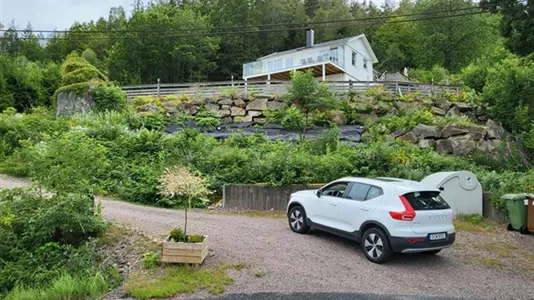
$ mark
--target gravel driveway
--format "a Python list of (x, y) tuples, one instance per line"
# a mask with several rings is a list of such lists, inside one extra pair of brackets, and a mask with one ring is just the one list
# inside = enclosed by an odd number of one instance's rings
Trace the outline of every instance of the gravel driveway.
[[(270, 292), (293, 293), (303, 292), (320, 293), (334, 292), (449, 297), (508, 299), (534, 299), (534, 273), (515, 272), (506, 269), (492, 268), (471, 262), (453, 249), (444, 250), (439, 255), (431, 257), (422, 255), (400, 255), (394, 262), (383, 265), (370, 264), (354, 242), (320, 232), (312, 232), (306, 235), (295, 234), (289, 228), (285, 219), (262, 218), (194, 211), (190, 213), (188, 227), (190, 233), (200, 233), (209, 235), (210, 251), (206, 264), (214, 266), (224, 263), (246, 263), (247, 267), (238, 271), (231, 271), (230, 275), (236, 282), (227, 288), (226, 293), (249, 293)], [(169, 229), (183, 224), (183, 211), (139, 206), (124, 202), (99, 198), (104, 206), (103, 214), (106, 219), (120, 222), (142, 230), (153, 236), (164, 236)], [(25, 181), (0, 175), (0, 187), (6, 188), (25, 185)], [(534, 249), (534, 239), (527, 236), (527, 245)], [(461, 232), (457, 234), (459, 242), (469, 234)]]

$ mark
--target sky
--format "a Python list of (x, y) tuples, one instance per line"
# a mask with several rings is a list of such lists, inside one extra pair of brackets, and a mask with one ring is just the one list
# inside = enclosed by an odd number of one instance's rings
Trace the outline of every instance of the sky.
[(111, 7), (123, 6), (127, 12), (130, 12), (133, 0), (0, 0), (0, 23), (7, 25), (14, 19), (18, 29), (24, 29), (30, 21), (34, 30), (64, 30), (69, 28), (75, 21), (82, 22), (87, 22), (91, 20), (95, 20), (102, 16), (107, 19)]
[[(69, 28), (76, 20), (80, 23), (98, 19), (99, 17), (103, 17), (107, 18), (111, 7), (123, 6), (128, 14), (131, 11), (133, 0), (0, 0), (0, 23), (7, 25), (14, 19), (18, 29), (24, 29), (30, 21), (34, 30), (64, 30)], [(379, 5), (383, 3), (383, 0), (370, 0)]]

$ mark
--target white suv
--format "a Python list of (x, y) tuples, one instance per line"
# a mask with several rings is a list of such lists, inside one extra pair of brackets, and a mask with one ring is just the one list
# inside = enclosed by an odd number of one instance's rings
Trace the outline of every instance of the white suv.
[(317, 190), (309, 190), (296, 192), (291, 195), (287, 210), (290, 228), (296, 233), (306, 233), (312, 228), (332, 233), (360, 242), (363, 252), (370, 261), (377, 263), (382, 263), (390, 260), (395, 252), (404, 253), (423, 253), (436, 254), (442, 249), (451, 246), (455, 239), (455, 229), (453, 225), (453, 211), (440, 195), (440, 190), (412, 181), (393, 178), (382, 178), (372, 179), (348, 177), (334, 181)]

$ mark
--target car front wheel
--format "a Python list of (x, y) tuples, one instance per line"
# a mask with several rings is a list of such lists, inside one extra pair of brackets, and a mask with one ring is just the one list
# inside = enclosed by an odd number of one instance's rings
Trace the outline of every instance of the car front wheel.
[(308, 232), (310, 228), (307, 224), (306, 219), (306, 215), (304, 209), (300, 206), (295, 206), (290, 210), (288, 218), (289, 220), (289, 225), (292, 231), (302, 234), (306, 233)]
[(381, 264), (389, 261), (393, 256), (393, 250), (392, 250), (387, 236), (384, 231), (378, 228), (371, 228), (364, 232), (361, 244), (363, 252), (368, 259), (373, 262)]

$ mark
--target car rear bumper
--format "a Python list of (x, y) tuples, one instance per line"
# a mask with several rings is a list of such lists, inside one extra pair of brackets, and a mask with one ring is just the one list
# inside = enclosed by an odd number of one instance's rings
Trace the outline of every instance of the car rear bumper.
[(447, 234), (447, 239), (440, 241), (429, 241), (426, 236), (422, 237), (390, 237), (390, 243), (392, 248), (394, 252), (409, 253), (416, 253), (429, 251), (433, 251), (443, 249), (449, 247), (454, 243), (455, 239), (455, 233)]

